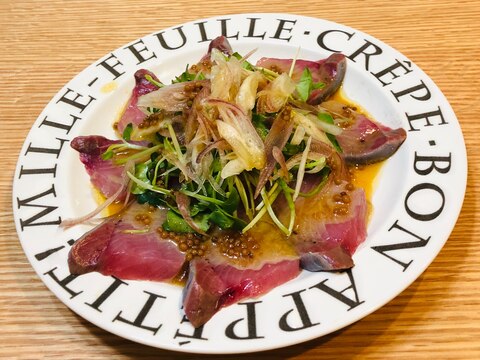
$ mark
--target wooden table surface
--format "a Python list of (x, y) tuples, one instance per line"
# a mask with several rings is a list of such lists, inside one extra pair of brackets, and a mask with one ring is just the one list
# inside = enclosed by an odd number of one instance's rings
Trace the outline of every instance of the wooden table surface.
[(478, 99), (480, 92), (480, 1), (415, 1), (411, 0), (395, 1), (259, 1), (225, 2), (211, 0), (200, 3), (182, 0), (168, 2), (156, 1), (46, 1), (0, 0), (0, 153), (3, 160), (0, 180), (0, 358), (36, 359), (41, 358), (74, 359), (135, 358), (176, 359), (196, 359), (201, 356), (166, 351), (140, 345), (113, 335), (89, 323), (66, 308), (41, 282), (24, 255), (15, 230), (12, 212), (11, 192), (14, 169), (21, 146), (31, 126), (45, 105), (62, 86), (85, 67), (109, 52), (131, 41), (155, 31), (198, 18), (241, 12), (287, 12), (323, 18), (344, 24), (365, 32), (389, 44), (410, 58), (432, 78), (448, 98), (461, 124), (467, 146), (469, 175), (465, 202), (457, 224), (447, 243), (431, 266), (404, 292), (373, 314), (336, 333), (288, 348), (241, 356), (203, 356), (218, 359), (345, 359), (354, 358), (377, 359), (480, 359), (480, 228), (478, 179), (480, 172), (480, 103)]

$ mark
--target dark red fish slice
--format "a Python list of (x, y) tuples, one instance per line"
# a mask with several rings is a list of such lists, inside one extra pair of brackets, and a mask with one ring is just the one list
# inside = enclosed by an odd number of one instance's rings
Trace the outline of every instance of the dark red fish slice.
[[(185, 260), (185, 256), (173, 241), (161, 238), (156, 230), (164, 220), (166, 211), (159, 209), (153, 211), (149, 206), (133, 203), (127, 210), (120, 215), (108, 219), (76, 241), (70, 251), (68, 259), (69, 269), (72, 274), (82, 274), (94, 271), (124, 279), (160, 281), (170, 280), (180, 272)], [(148, 226), (143, 222), (135, 219), (136, 214), (148, 218), (152, 221)]]
[[(298, 60), (295, 61), (294, 69), (292, 75), (293, 81), (299, 81), (305, 68), (309, 69), (311, 73), (313, 82), (325, 84), (322, 88), (313, 90), (310, 94), (307, 102), (312, 105), (317, 105), (329, 98), (341, 85), (346, 72), (346, 59), (344, 55), (339, 53), (334, 53), (327, 58), (318, 61)], [(261, 58), (256, 65), (262, 67), (270, 69), (280, 73), (289, 73), (293, 59)]]
[(198, 327), (205, 323), (218, 311), (222, 308), (248, 298), (254, 298), (264, 294), (276, 287), (298, 276), (300, 272), (299, 260), (292, 247), (285, 239), (282, 243), (283, 238), (275, 226), (262, 221), (248, 233), (257, 239), (259, 247), (251, 259), (243, 263), (234, 258), (223, 255), (216, 245), (210, 245), (206, 258), (194, 259), (190, 264), (190, 273), (184, 292), (183, 306), (187, 317), (194, 327)]
[[(352, 108), (342, 103), (331, 100), (320, 105), (335, 114), (336, 121), (343, 129), (342, 134), (335, 136), (342, 149), (342, 155), (346, 162), (354, 164), (366, 165), (384, 160), (392, 156), (406, 139), (406, 131), (402, 128), (392, 129), (384, 125), (374, 122), (366, 116), (357, 112)], [(347, 118), (347, 123), (341, 123)]]
[[(347, 269), (354, 265), (352, 256), (359, 245), (367, 238), (367, 205), (363, 189), (351, 189), (347, 179), (341, 180), (341, 174), (338, 170), (329, 176), (333, 178), (337, 177), (337, 185), (332, 178), (318, 194), (308, 197), (298, 197), (295, 203), (296, 220), (293, 233), (289, 238), (300, 257), (302, 269), (312, 271), (327, 271)], [(282, 198), (275, 205), (278, 215), (283, 223), (287, 223), (290, 213)], [(301, 191), (307, 193), (315, 187), (318, 182), (314, 175), (305, 175)]]
[(213, 265), (203, 258), (191, 262), (189, 279), (184, 291), (184, 309), (187, 317), (194, 327), (200, 326), (207, 322), (217, 311), (224, 307), (248, 298), (254, 298), (264, 294), (276, 287), (298, 276), (299, 272), (299, 260), (285, 260), (274, 263), (267, 263), (257, 270), (249, 269), (239, 269), (227, 264)]
[[(81, 136), (74, 138), (71, 142), (71, 147), (80, 153), (80, 159), (90, 177), (91, 183), (107, 198), (114, 195), (124, 184), (123, 176), (122, 176), (124, 166), (114, 164), (112, 160), (103, 160), (101, 156), (108, 148), (111, 145), (121, 143), (121, 141), (116, 141), (110, 140), (102, 136)], [(125, 195), (117, 197), (121, 200)]]
[(117, 129), (120, 135), (122, 134), (126, 126), (130, 123), (137, 125), (141, 123), (145, 118), (146, 114), (137, 107), (138, 99), (141, 96), (149, 93), (155, 90), (159, 89), (159, 87), (148, 80), (147, 80), (146, 76), (149, 75), (155, 82), (160, 82), (156, 76), (151, 72), (145, 69), (141, 69), (136, 71), (134, 75), (135, 81), (135, 85), (132, 91), (131, 96), (128, 102), (124, 112), (121, 117), (117, 125)]
[(302, 268), (311, 271), (338, 270), (351, 268), (354, 264), (351, 257), (357, 248), (365, 239), (367, 234), (366, 227), (366, 217), (367, 213), (365, 197), (363, 190), (357, 189), (350, 194), (351, 201), (347, 214), (324, 216), (323, 211), (318, 210), (328, 202), (327, 197), (333, 193), (328, 190), (318, 198), (307, 203), (300, 202), (296, 207), (299, 220), (296, 234), (291, 237), (291, 241), (294, 242), (300, 255)]
[(206, 55), (210, 55), (213, 49), (216, 49), (220, 51), (226, 55), (231, 55), (233, 52), (232, 48), (228, 40), (225, 36), (218, 36), (218, 37), (212, 40), (209, 45), (208, 51)]
[(343, 156), (346, 161), (353, 164), (357, 164), (366, 165), (384, 160), (392, 156), (406, 139), (406, 131), (402, 128), (392, 129), (383, 125), (375, 123), (363, 115), (359, 115), (353, 125), (343, 130), (341, 134), (336, 137), (343, 151)]

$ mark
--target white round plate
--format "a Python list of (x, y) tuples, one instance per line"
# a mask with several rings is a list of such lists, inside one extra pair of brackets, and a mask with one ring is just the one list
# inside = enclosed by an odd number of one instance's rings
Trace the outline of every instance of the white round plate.
[[(35, 122), (25, 142), (17, 164), (13, 190), (13, 205), (17, 231), (26, 255), (41, 279), (55, 295), (76, 313), (105, 330), (140, 343), (171, 350), (201, 353), (241, 353), (272, 349), (306, 341), (332, 332), (359, 320), (385, 304), (411, 284), (431, 263), (449, 237), (461, 209), (466, 185), (467, 162), (464, 142), (459, 124), (447, 100), (428, 76), (403, 55), (375, 38), (354, 29), (324, 20), (288, 14), (238, 14), (194, 21), (150, 34), (110, 53), (85, 69), (54, 96)], [(89, 227), (85, 225), (66, 230), (58, 229), (61, 219), (78, 217), (96, 207), (88, 177), (69, 143), (75, 136), (99, 134), (113, 138), (112, 122), (117, 119), (133, 88), (133, 73), (140, 68), (152, 70), (164, 83), (183, 72), (187, 64), (193, 64), (206, 52), (210, 40), (222, 34), (228, 37), (233, 49), (242, 54), (258, 48), (250, 60), (254, 62), (261, 56), (293, 58), (300, 47), (298, 58), (318, 60), (334, 52), (343, 52), (349, 59), (343, 88), (348, 98), (361, 105), (378, 121), (390, 127), (404, 127), (407, 131), (407, 139), (397, 153), (386, 162), (379, 175), (373, 199), (373, 214), (368, 229), (368, 238), (354, 256), (355, 268), (344, 273), (304, 272), (297, 278), (275, 289), (261, 298), (248, 300), (221, 310), (204, 326), (195, 330), (183, 316), (180, 287), (162, 283), (118, 280), (95, 273), (78, 276), (69, 274), (67, 258), (70, 247)]]

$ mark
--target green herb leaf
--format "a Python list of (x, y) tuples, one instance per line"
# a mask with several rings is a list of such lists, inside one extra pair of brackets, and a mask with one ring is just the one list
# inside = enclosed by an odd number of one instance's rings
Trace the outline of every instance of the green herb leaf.
[(229, 214), (220, 208), (218, 206), (216, 211), (215, 209), (209, 216), (209, 220), (223, 229), (230, 229), (230, 228), (241, 231), (247, 224), (247, 223), (240, 219), (236, 217)]
[(215, 157), (211, 165), (212, 173), (216, 173), (221, 172), (222, 168), (223, 168), (219, 157)]
[[(320, 120), (330, 124), (334, 124), (334, 119), (329, 113), (325, 112), (323, 113), (318, 113), (317, 118)], [(343, 151), (335, 136), (331, 134), (327, 133), (326, 134), (326, 135), (329, 140), (332, 144), (336, 150), (337, 152), (342, 153)]]
[(192, 218), (198, 227), (199, 228), (203, 231), (206, 232), (208, 231), (210, 227), (209, 218), (208, 214), (202, 213), (200, 213), (200, 214)]
[(208, 208), (208, 206), (206, 204), (202, 203), (196, 203), (190, 207), (190, 214), (193, 218), (194, 217), (199, 214), (206, 211)]
[(238, 193), (236, 189), (232, 188), (226, 200), (222, 206), (222, 208), (226, 211), (231, 214), (236, 210), (239, 204), (240, 198)]
[(219, 210), (214, 210), (209, 216), (209, 220), (213, 223), (217, 225), (221, 228), (223, 229), (227, 229), (231, 228), (234, 224), (234, 223), (233, 219), (229, 218), (225, 213)]
[(178, 76), (176, 76), (172, 83), (178, 83), (191, 81), (196, 80), (201, 80), (205, 79), (205, 76), (201, 73), (190, 73), (189, 70), (189, 66), (188, 63), (184, 72)]
[(311, 89), (312, 85), (312, 78), (310, 70), (306, 67), (303, 71), (300, 79), (296, 86), (296, 89), (299, 96), (300, 100), (306, 102), (310, 94)]
[[(149, 178), (148, 177), (148, 172), (150, 168), (150, 166), (145, 164), (146, 163), (140, 163), (135, 166), (135, 177), (142, 181), (143, 182), (148, 184), (152, 184)], [(146, 189), (136, 183), (132, 183), (131, 193), (135, 194), (139, 194), (143, 193), (147, 190)]]
[(143, 204), (148, 203), (149, 205), (156, 206), (166, 206), (167, 204), (164, 198), (164, 195), (148, 190), (146, 190), (146, 191), (137, 195), (136, 199), (139, 204)]
[(305, 103), (308, 99), (312, 90), (323, 88), (326, 85), (323, 83), (313, 83), (312, 75), (308, 67), (305, 67), (303, 71), (300, 79), (296, 86), (296, 88), (299, 98)]
[(302, 141), (300, 144), (296, 145), (292, 145), (291, 143), (287, 142), (285, 146), (282, 150), (282, 152), (285, 156), (289, 157), (295, 155), (304, 151), (306, 146), (305, 141)]
[(330, 124), (334, 124), (334, 120), (332, 116), (328, 113), (326, 112), (322, 112), (324, 113), (319, 112), (317, 116), (319, 120), (323, 121)]
[(290, 211), (290, 219), (288, 229), (287, 236), (290, 236), (293, 230), (296, 215), (295, 206), (291, 195), (289, 191), (288, 192), (288, 187), (285, 181), (281, 178), (279, 180), (280, 186), (282, 189)]
[(129, 123), (125, 128), (123, 132), (122, 136), (125, 141), (130, 141), (132, 130), (133, 132), (133, 124), (131, 123)]
[(172, 210), (168, 210), (167, 213), (165, 222), (162, 225), (163, 229), (167, 231), (170, 231), (178, 233), (190, 233), (194, 232), (194, 231), (183, 218)]
[[(162, 226), (164, 230), (179, 233), (191, 233), (195, 232), (188, 224), (183, 218), (182, 216), (178, 214), (171, 209), (167, 211), (166, 219)], [(210, 225), (208, 221), (208, 214), (201, 214), (194, 217), (193, 219), (197, 226), (202, 230), (206, 232), (209, 229)]]
[(252, 123), (262, 140), (266, 140), (265, 139), (269, 132), (265, 124), (267, 117), (267, 116), (253, 112), (252, 115)]

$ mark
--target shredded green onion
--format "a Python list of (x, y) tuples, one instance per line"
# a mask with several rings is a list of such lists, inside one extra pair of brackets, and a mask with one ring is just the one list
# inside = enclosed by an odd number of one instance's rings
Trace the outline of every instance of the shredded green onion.
[(293, 230), (293, 228), (295, 221), (296, 213), (295, 209), (295, 205), (288, 187), (284, 180), (283, 179), (279, 179), (280, 185), (282, 189), (290, 211), (290, 219), (287, 234), (287, 236), (290, 236)]
[(115, 164), (120, 165), (127, 163), (129, 161), (133, 161), (141, 159), (147, 157), (161, 148), (161, 145), (157, 145), (150, 148), (147, 148), (144, 150), (127, 157), (114, 160)]
[[(252, 220), (252, 221), (245, 226), (242, 230), (242, 233), (244, 233), (251, 229), (266, 213), (268, 208), (264, 207), (263, 207)], [(281, 189), (277, 189), (272, 195), (269, 199), (269, 203), (273, 203), (281, 192)]]
[[(130, 180), (130, 192), (136, 196), (138, 202), (168, 207), (177, 220), (185, 222), (178, 207), (174, 193), (178, 191), (189, 197), (189, 214), (191, 218), (201, 219), (207, 230), (212, 226), (239, 228), (245, 234), (268, 214), (275, 225), (288, 237), (292, 234), (296, 219), (295, 202), (299, 196), (310, 197), (319, 193), (327, 181), (330, 172), (325, 157), (310, 151), (313, 141), (322, 141), (338, 149), (335, 137), (343, 131), (336, 124), (338, 119), (325, 109), (311, 106), (306, 103), (312, 91), (325, 85), (314, 81), (310, 67), (305, 67), (300, 77), (296, 65), (301, 48), (298, 48), (288, 70), (288, 76), (262, 67), (255, 66), (246, 61), (250, 53), (243, 57), (239, 54), (229, 55), (213, 50), (213, 66), (218, 66), (209, 77), (212, 95), (215, 87), (229, 96), (214, 96), (216, 101), (195, 101), (195, 108), (191, 107), (195, 96), (201, 93), (194, 80), (203, 80), (207, 77), (188, 66), (172, 83), (185, 82), (185, 93), (176, 98), (181, 84), (175, 87), (175, 96), (164, 103), (145, 97), (141, 108), (151, 112), (158, 112), (158, 118), (149, 117), (145, 123), (149, 127), (149, 146), (130, 142), (131, 132), (139, 130), (135, 124), (127, 124), (121, 142), (110, 145), (101, 157), (118, 165), (133, 164), (132, 168), (125, 172)], [(259, 180), (261, 165), (245, 166), (237, 161), (247, 162), (253, 159), (259, 163), (267, 156), (263, 147), (271, 127), (271, 119), (283, 111), (286, 101), (293, 118), (293, 128), (281, 150), (287, 165), (287, 174), (282, 178), (277, 164), (266, 184), (260, 191), (261, 199), (255, 199), (254, 194)], [(281, 97), (280, 108), (271, 113), (261, 108), (258, 93), (279, 76), (293, 87), (292, 77), (295, 76), (295, 89), (290, 91), (287, 99)], [(256, 73), (262, 82), (261, 86), (244, 86), (241, 93), (226, 82), (215, 83), (215, 71), (223, 71), (221, 65), (227, 65), (225, 71), (240, 71), (242, 80), (247, 75)], [(235, 139), (241, 146), (234, 146), (216, 122), (229, 123), (225, 121), (238, 122), (240, 140)], [(185, 139), (176, 132), (173, 125), (178, 119), (187, 118), (192, 114), (197, 116), (192, 129), (185, 127)], [(305, 173), (319, 176), (319, 183), (307, 193), (300, 192)], [(288, 207), (289, 215), (288, 225), (283, 209), (280, 218), (275, 212), (275, 202), (281, 193)], [(242, 96), (252, 99), (252, 107), (243, 110), (241, 100)], [(144, 79), (159, 87), (167, 86), (147, 74)], [(206, 148), (220, 140), (227, 145)], [(276, 101), (277, 94), (269, 95), (268, 101)], [(144, 231), (132, 229), (126, 233), (140, 233)], [(226, 177), (224, 173), (226, 165), (231, 170)], [(170, 106), (178, 100), (182, 106)], [(242, 142), (244, 137), (252, 141)], [(208, 152), (199, 156), (203, 150)]]
[[(278, 184), (276, 181), (269, 191), (267, 195), (269, 197), (277, 190)], [(265, 205), (263, 200), (256, 206), (255, 210), (258, 211)]]
[(165, 157), (162, 157), (159, 161), (158, 159), (156, 166), (155, 164), (154, 174), (152, 180), (152, 184), (156, 184), (157, 180), (159, 166), (162, 164), (165, 159)]
[(297, 180), (295, 188), (295, 191), (293, 195), (293, 200), (294, 202), (297, 198), (300, 192), (301, 185), (303, 181), (305, 170), (305, 165), (308, 157), (308, 153), (311, 145), (312, 137), (310, 136), (307, 141), (305, 149), (302, 155), (302, 157), (299, 165), (299, 169), (297, 173)]
[(219, 200), (212, 197), (205, 196), (186, 190), (181, 189), (180, 192), (184, 193), (184, 194), (202, 201), (208, 202), (219, 205), (223, 205), (224, 203), (224, 201)]
[(184, 154), (182, 153), (176, 134), (170, 122), (167, 126), (170, 135), (177, 155), (179, 160), (183, 163), (185, 162)]
[(253, 217), (253, 211), (251, 208), (250, 209), (248, 196), (244, 186), (242, 182), (237, 176), (234, 177), (235, 184), (246, 213), (247, 217), (251, 220)]
[(281, 222), (277, 217), (273, 209), (269, 198), (264, 188), (261, 191), (261, 195), (263, 200), (265, 204), (265, 208), (266, 208), (270, 216), (273, 221), (282, 232), (289, 236), (290, 234), (288, 230)]
[(149, 184), (141, 180), (136, 177), (131, 172), (127, 171), (127, 175), (133, 182), (142, 187), (145, 189), (165, 195), (170, 195), (171, 191), (166, 189), (155, 186), (151, 184)]

